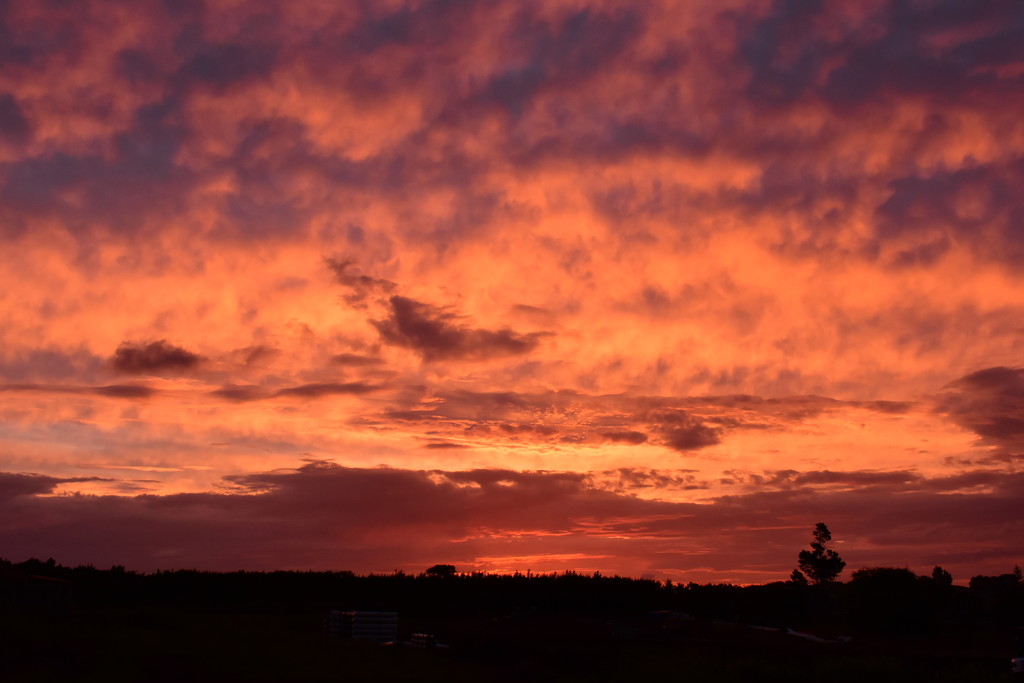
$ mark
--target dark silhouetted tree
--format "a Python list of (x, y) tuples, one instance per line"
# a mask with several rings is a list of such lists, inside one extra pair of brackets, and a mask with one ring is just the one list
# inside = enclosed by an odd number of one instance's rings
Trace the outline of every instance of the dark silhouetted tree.
[(807, 577), (798, 569), (794, 569), (791, 574), (789, 579), (789, 583), (794, 585), (801, 586), (806, 586), (808, 583)]
[(814, 530), (810, 550), (804, 550), (799, 553), (799, 568), (808, 579), (816, 584), (828, 583), (834, 581), (846, 565), (837, 552), (826, 546), (833, 539), (826, 523), (817, 523)]
[(940, 566), (934, 566), (931, 577), (936, 586), (943, 587), (943, 588), (951, 586), (953, 581), (952, 574)]

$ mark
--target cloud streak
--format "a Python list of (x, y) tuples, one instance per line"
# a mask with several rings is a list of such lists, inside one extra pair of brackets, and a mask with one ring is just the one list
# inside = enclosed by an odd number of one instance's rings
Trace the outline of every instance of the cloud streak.
[(519, 334), (510, 329), (491, 330), (469, 327), (459, 324), (455, 315), (418, 301), (399, 296), (389, 298), (390, 314), (386, 320), (372, 322), (385, 342), (413, 349), (427, 362), (445, 360), (485, 360), (497, 357), (527, 354), (539, 345), (540, 333)]

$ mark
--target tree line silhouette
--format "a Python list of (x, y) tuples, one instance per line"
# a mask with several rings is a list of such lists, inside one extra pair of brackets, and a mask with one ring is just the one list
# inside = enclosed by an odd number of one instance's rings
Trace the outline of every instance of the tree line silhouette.
[[(686, 671), (688, 680), (733, 681), (820, 678), (842, 683), (868, 679), (978, 681), (1005, 673), (1009, 656), (1024, 656), (1024, 584), (1020, 570), (997, 576), (975, 576), (963, 587), (942, 566), (923, 576), (901, 567), (862, 567), (840, 582), (845, 563), (831, 547), (831, 532), (822, 522), (813, 529), (810, 547), (796, 555), (798, 567), (789, 580), (753, 585), (679, 583), (575, 572), (494, 574), (459, 571), (454, 564), (438, 563), (418, 573), (355, 574), (348, 571), (211, 572), (186, 569), (139, 574), (124, 567), (64, 566), (54, 560), (0, 561), (0, 635), (6, 649), (0, 660), (1, 680), (337, 680), (340, 661), (352, 680), (421, 681), (626, 680), (664, 678)], [(448, 655), (436, 657), (410, 647), (371, 649), (328, 632), (330, 610), (398, 613), (398, 639), (413, 642), (420, 633), (431, 642), (451, 643)], [(89, 672), (102, 672), (102, 678), (82, 677)]]
[(679, 583), (575, 572), (511, 574), (458, 573), (452, 565), (437, 565), (418, 574), (401, 572), (361, 575), (346, 571), (217, 572), (182, 570), (136, 573), (118, 565), (105, 570), (89, 566), (66, 567), (52, 560), (31, 559), (16, 563), (0, 559), (0, 611), (84, 611), (107, 607), (147, 606), (176, 610), (279, 613), (334, 609), (385, 610), (437, 618), (517, 614), (641, 615), (657, 611), (674, 611), (696, 620), (724, 620), (775, 627), (814, 627), (876, 633), (932, 633), (949, 628), (1005, 628), (1018, 626), (1024, 611), (1024, 587), (1019, 570), (999, 576), (974, 576), (967, 587), (953, 585), (951, 574), (937, 566), (930, 575), (918, 575), (906, 568), (878, 567), (856, 570), (844, 584), (809, 570), (812, 581), (789, 580), (757, 585)]

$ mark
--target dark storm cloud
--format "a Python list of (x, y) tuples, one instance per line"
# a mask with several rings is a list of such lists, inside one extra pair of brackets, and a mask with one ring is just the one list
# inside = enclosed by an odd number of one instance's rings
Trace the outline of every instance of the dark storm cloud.
[[(989, 68), (1013, 60), (997, 46), (1021, 32), (1024, 24), (1019, 5), (1011, 0), (984, 0), (976, 3), (935, 2), (917, 3), (893, 2), (883, 9), (889, 31), (875, 40), (862, 41), (850, 55), (845, 66), (833, 72), (825, 89), (840, 104), (849, 104), (853, 97), (862, 102), (880, 94), (923, 93), (931, 98), (948, 101), (963, 94), (991, 94), (1001, 84)], [(1000, 38), (991, 48), (981, 50), (976, 32)], [(942, 34), (955, 38), (941, 43), (930, 40)], [(929, 43), (934, 49), (925, 49)]]
[(949, 385), (946, 392), (937, 397), (937, 409), (959, 424), (975, 432), (986, 441), (994, 445), (1011, 448), (1019, 451), (1024, 450), (1024, 369), (999, 366), (980, 370), (959, 379)]
[(162, 65), (158, 63), (154, 56), (136, 48), (125, 48), (117, 53), (114, 59), (114, 73), (134, 87), (146, 84), (155, 84), (165, 75)]
[(697, 450), (720, 443), (720, 430), (709, 426), (684, 411), (656, 411), (652, 416), (657, 422), (657, 428), (667, 446), (678, 451), (685, 452)]
[(176, 76), (187, 82), (195, 81), (220, 88), (224, 88), (254, 78), (262, 77), (271, 73), (277, 61), (277, 47), (268, 44), (252, 45), (226, 43), (224, 44), (203, 44), (182, 66)]
[(1019, 7), (1007, 7), (1010, 3), (1005, 3), (1003, 7), (1017, 11), (1015, 15), (1016, 22), (1010, 21), (1000, 29), (984, 36), (958, 44), (953, 50), (955, 56), (977, 68), (1008, 66), (1019, 64), (1020, 58), (1020, 46), (1024, 40), (1024, 19), (1020, 18)]
[(626, 430), (621, 431), (609, 431), (601, 432), (600, 435), (609, 441), (615, 443), (624, 443), (636, 445), (646, 443), (648, 439), (648, 435), (642, 432)]
[(356, 395), (363, 394), (378, 390), (381, 386), (358, 382), (350, 382), (346, 383), (311, 383), (283, 389), (276, 392), (274, 396), (294, 396), (308, 398), (317, 398), (332, 395)]
[(270, 362), (281, 354), (280, 349), (271, 346), (259, 345), (241, 348), (235, 350), (231, 353), (237, 363), (247, 368), (258, 368)]
[[(792, 256), (820, 258), (823, 252), (850, 250), (850, 244), (835, 241), (866, 199), (876, 214), (876, 234), (855, 249), (859, 258), (874, 260), (884, 253), (888, 267), (930, 266), (952, 249), (967, 245), (985, 257), (1017, 263), (1022, 256), (1020, 223), (1024, 204), (1014, 188), (1020, 185), (1021, 160), (978, 161), (971, 155), (937, 164), (933, 159), (971, 133), (964, 121), (979, 115), (991, 129), (1014, 129), (1012, 113), (1024, 104), (1019, 58), (1009, 47), (1024, 30), (1024, 15), (1014, 0), (956, 3), (941, 1), (878, 3), (855, 19), (837, 3), (802, 0), (777, 0), (766, 13), (731, 11), (724, 13), (740, 37), (734, 63), (724, 59), (716, 63), (723, 77), (734, 76), (739, 64), (750, 71), (749, 79), (732, 78), (729, 82), (744, 83), (735, 100), (766, 128), (758, 131), (728, 123), (708, 135), (713, 144), (762, 164), (762, 182), (752, 187), (700, 193), (683, 187), (660, 190), (660, 197), (672, 199), (662, 215), (682, 215), (688, 207), (734, 207), (755, 217), (789, 211), (816, 228), (806, 239), (795, 235), (779, 241), (778, 251)], [(875, 174), (858, 162), (830, 164), (849, 134), (855, 134), (877, 114), (880, 105), (896, 110), (924, 106), (932, 112), (902, 125), (895, 139), (892, 159), (877, 178), (890, 187), (889, 197), (867, 198), (868, 176)], [(795, 125), (787, 117), (823, 103), (831, 109), (831, 115), (814, 126)], [(922, 237), (895, 254), (883, 249), (894, 237), (912, 232)]]
[(914, 488), (921, 490), (943, 492), (967, 491), (994, 488), (999, 489), (1009, 484), (1019, 487), (1024, 483), (1018, 475), (1009, 475), (1006, 471), (985, 469), (986, 470), (970, 470), (950, 475), (919, 480)]
[(340, 44), (327, 46), (332, 49), (346, 51), (339, 53), (351, 57), (358, 53), (370, 56), (392, 46), (420, 46), (426, 48), (439, 46), (466, 30), (465, 20), (486, 4), (478, 0), (428, 0), (413, 6), (405, 4), (391, 8), (368, 7), (344, 33), (345, 40)]
[[(131, 18), (135, 38), (111, 60), (98, 59), (95, 69), (111, 66), (107, 81), (145, 90), (148, 96), (142, 98), (126, 131), (116, 119), (109, 93), (86, 87), (78, 92), (71, 112), (36, 109), (43, 118), (71, 114), (70, 126), (84, 118), (92, 128), (104, 128), (86, 149), (51, 145), (31, 156), (0, 165), (0, 195), (5, 201), (4, 230), (15, 232), (25, 230), (25, 220), (51, 216), (62, 220), (80, 240), (110, 228), (121, 233), (145, 232), (154, 218), (172, 219), (189, 211), (189, 193), (220, 170), (178, 163), (177, 155), (185, 149), (202, 121), (192, 120), (187, 111), (194, 95), (211, 88), (223, 94), (225, 88), (271, 74), (278, 62), (277, 47), (266, 42), (265, 33), (253, 30), (261, 14), (253, 13), (241, 21), (244, 40), (208, 43), (200, 26), (207, 9), (200, 6), (180, 13), (158, 3), (144, 3)], [(47, 13), (23, 13), (14, 29), (5, 21), (1, 29), (19, 37), (19, 41), (3, 41), (11, 61), (19, 65), (14, 77), (25, 81), (43, 73), (95, 59), (97, 43), (106, 39), (105, 30), (95, 19), (107, 3), (83, 2), (60, 8), (51, 5)], [(27, 114), (23, 125), (10, 106), (1, 107), (12, 131), (30, 129), (38, 123)], [(166, 49), (168, 41), (174, 46), (169, 54)], [(154, 101), (152, 93), (163, 93)]]
[(58, 485), (66, 483), (75, 483), (112, 480), (96, 477), (75, 477), (67, 478), (55, 477), (37, 474), (21, 474), (0, 472), (0, 506), (12, 499), (19, 496), (33, 496), (53, 493)]
[(942, 170), (926, 176), (917, 175), (897, 178), (890, 182), (891, 196), (877, 208), (878, 233), (883, 237), (913, 232), (930, 232), (941, 231), (946, 234), (935, 238), (930, 248), (949, 248), (954, 240), (966, 244), (990, 257), (1017, 257), (1024, 253), (1024, 199), (1018, 189), (1024, 182), (1024, 159), (1018, 158), (1008, 162), (982, 165), (970, 164), (956, 170)]
[(951, 474), (927, 477), (909, 469), (897, 470), (855, 470), (849, 471), (815, 470), (808, 471), (786, 470), (765, 471), (761, 473), (733, 471), (724, 472), (730, 477), (724, 483), (741, 488), (744, 492), (779, 493), (796, 491), (801, 494), (855, 492), (859, 495), (900, 495), (916, 493), (922, 495), (942, 494), (975, 495), (994, 490), (1012, 489), (1022, 483), (1019, 476), (1001, 469), (969, 469)]
[(13, 382), (43, 381), (52, 382), (67, 380), (73, 377), (88, 377), (98, 374), (103, 368), (104, 360), (84, 350), (71, 351), (37, 348), (10, 353), (0, 360), (0, 378)]
[(393, 407), (376, 415), (373, 420), (400, 422), (406, 428), (415, 425), (451, 439), (479, 439), (485, 442), (495, 439), (553, 445), (569, 443), (596, 446), (602, 444), (663, 445), (683, 453), (695, 453), (728, 440), (731, 434), (752, 430), (785, 431), (825, 413), (853, 410), (866, 410), (897, 416), (911, 410), (914, 404), (906, 402), (872, 401), (843, 401), (817, 396), (770, 398), (746, 395), (672, 397), (617, 394), (613, 395), (594, 395), (568, 390), (536, 393), (448, 390), (414, 394), (406, 405)]
[(624, 467), (600, 473), (614, 478), (616, 485), (613, 490), (619, 493), (637, 489), (701, 490), (709, 488), (709, 484), (696, 478), (692, 471), (682, 470), (664, 470)]
[(1018, 442), (1024, 439), (1024, 411), (1012, 416), (993, 416), (987, 423), (975, 425), (974, 429), (981, 436), (997, 440)]
[(758, 482), (771, 486), (787, 487), (792, 486), (834, 486), (862, 488), (867, 487), (887, 487), (893, 490), (907, 490), (914, 487), (909, 486), (922, 480), (922, 476), (910, 471), (831, 471), (827, 470), (800, 472), (793, 470), (779, 470), (762, 479)]
[(53, 57), (68, 53), (77, 54), (81, 48), (81, 39), (78, 33), (77, 16), (74, 7), (59, 8), (61, 11), (41, 17), (36, 15), (27, 25), (14, 22), (14, 4), (8, 2), (0, 3), (0, 65), (14, 72), (29, 72), (40, 67)]
[[(340, 204), (385, 196), (424, 233), (438, 250), (513, 210), (502, 191), (482, 183), (497, 161), (459, 148), (447, 136), (479, 134), (478, 125), (492, 113), (501, 114), (495, 147), (505, 151), (501, 163), (531, 168), (550, 160), (586, 165), (654, 154), (694, 159), (724, 148), (762, 162), (770, 156), (763, 186), (746, 197), (696, 191), (665, 179), (649, 194), (643, 183), (591, 190), (596, 207), (612, 217), (679, 216), (701, 207), (742, 203), (799, 208), (816, 197), (839, 197), (835, 212), (844, 216), (856, 196), (860, 169), (822, 171), (813, 156), (843, 135), (843, 119), (811, 133), (792, 125), (761, 127), (787, 106), (824, 100), (841, 113), (894, 93), (989, 106), (989, 98), (1013, 92), (1021, 77), (1001, 75), (997, 68), (1014, 64), (1016, 40), (1024, 29), (1014, 0), (955, 4), (886, 2), (864, 21), (849, 20), (830, 3), (781, 0), (765, 10), (728, 9), (714, 20), (740, 39), (735, 51), (696, 30), (683, 47), (678, 37), (659, 38), (659, 8), (647, 5), (553, 10), (529, 1), (506, 15), (490, 2), (433, 2), (328, 13), (317, 26), (292, 31), (287, 4), (236, 9), (225, 26), (217, 6), (197, 4), (183, 8), (150, 2), (136, 15), (138, 39), (101, 62), (126, 86), (154, 88), (163, 98), (140, 104), (128, 129), (111, 132), (111, 154), (83, 154), (81, 150), (50, 150), (6, 164), (0, 172), (0, 196), (10, 210), (3, 224), (8, 231), (25, 227), (25, 215), (55, 215), (74, 227), (102, 224), (126, 233), (144, 229), (150, 217), (183, 217), (191, 193), (213, 179), (230, 176), (236, 189), (221, 201), (212, 234), (237, 238), (306, 235), (326, 187)], [(296, 74), (362, 102), (383, 103), (406, 91), (424, 99), (423, 122), (358, 159), (317, 146), (300, 117), (283, 112), (246, 111), (230, 125), (223, 157), (180, 164), (203, 125), (190, 114), (195, 103)], [(0, 22), (0, 57), (23, 70), (43, 68), (59, 57), (74, 61), (94, 39), (86, 2), (80, 7), (50, 7), (50, 17), (14, 27), (11, 11)], [(590, 102), (592, 86), (608, 75), (634, 83), (650, 96), (640, 109), (616, 101)], [(483, 31), (504, 57), (464, 80), (459, 47)], [(690, 65), (690, 53), (703, 54), (717, 78), (693, 104), (679, 94), (677, 79)], [(426, 219), (407, 187), (450, 190), (454, 209), (446, 216)], [(0, 95), (0, 120), (23, 138), (35, 124), (18, 100)], [(694, 112), (723, 104), (759, 122), (753, 128), (740, 116), (695, 117)], [(309, 193), (289, 187), (287, 179), (299, 176), (318, 179)], [(104, 102), (98, 96), (94, 106), (104, 121)]]
[[(496, 107), (516, 117), (537, 107), (538, 101), (590, 83), (611, 63), (623, 57), (644, 32), (644, 14), (635, 8), (606, 12), (588, 8), (541, 18), (536, 6), (524, 5), (507, 27), (489, 20), (494, 8), (486, 3), (430, 3), (395, 10), (367, 8), (330, 17), (312, 33), (288, 33), (277, 9), (238, 12), (237, 27), (215, 41), (201, 27), (216, 17), (216, 8), (198, 5), (179, 16), (169, 8), (149, 7), (150, 22), (138, 27), (139, 34), (154, 37), (118, 51), (111, 75), (131, 86), (163, 87), (164, 100), (139, 107), (134, 128), (117, 135), (117, 154), (91, 157), (72, 152), (23, 160), (8, 167), (4, 196), (25, 211), (57, 215), (76, 224), (107, 224), (125, 232), (140, 229), (151, 215), (180, 216), (186, 208), (178, 200), (222, 172), (232, 175), (239, 190), (224, 198), (213, 234), (237, 237), (248, 235), (279, 236), (304, 234), (315, 212), (280, 179), (303, 173), (333, 186), (385, 195), (419, 182), (455, 189), (453, 215), (435, 219), (434, 234), (446, 240), (485, 226), (508, 209), (501, 192), (485, 189), (472, 182), (491, 162), (446, 149), (443, 164), (425, 142), (429, 127), (456, 130), (477, 119), (480, 108)], [(213, 91), (218, 97), (296, 69), (308, 70), (315, 80), (365, 103), (385, 101), (401, 89), (441, 95), (436, 117), (428, 117), (422, 128), (357, 162), (315, 147), (299, 118), (249, 115), (236, 122), (239, 140), (227, 159), (208, 160), (209, 166), (175, 164), (175, 158), (203, 124), (188, 115), (189, 104)], [(467, 93), (436, 86), (438, 81), (447, 81), (458, 63), (443, 56), (484, 25), (514, 52), (513, 65), (488, 70)], [(594, 148), (657, 147), (656, 125), (614, 120), (605, 134), (589, 134), (559, 153), (587, 154)], [(391, 48), (432, 56), (449, 65), (437, 72), (419, 68), (379, 67), (380, 51)], [(553, 144), (530, 140), (528, 149), (551, 149)], [(63, 25), (74, 35), (81, 22), (71, 18)], [(170, 55), (159, 51), (169, 35), (173, 37)], [(75, 207), (65, 199), (70, 192), (77, 198)], [(410, 205), (410, 218), (422, 215)]]
[(268, 397), (268, 393), (262, 388), (257, 386), (249, 386), (229, 385), (210, 392), (212, 396), (234, 402), (244, 402), (257, 400)]
[(131, 399), (138, 398), (142, 399), (151, 397), (157, 393), (157, 390), (141, 385), (106, 385), (108, 386), (95, 387), (91, 391), (96, 394), (109, 397)]
[(30, 122), (25, 116), (16, 99), (10, 93), (0, 92), (0, 138), (11, 143), (20, 144), (27, 142), (31, 132)]
[(467, 327), (459, 323), (459, 317), (454, 314), (422, 302), (400, 296), (392, 296), (389, 300), (391, 309), (389, 317), (382, 321), (372, 321), (385, 342), (415, 350), (426, 362), (448, 360), (478, 360), (526, 354), (537, 347), (541, 333), (520, 334), (510, 329), (491, 330)]
[(370, 366), (383, 364), (383, 359), (377, 357), (361, 355), (349, 353), (343, 353), (332, 356), (332, 362), (345, 366)]
[(908, 412), (914, 407), (914, 403), (907, 401), (874, 400), (872, 401), (867, 401), (851, 402), (851, 405), (855, 405), (876, 412), (895, 415), (904, 414)]
[[(518, 68), (493, 76), (473, 97), (476, 102), (497, 105), (516, 117), (533, 104), (541, 90), (558, 89), (567, 85), (575, 87), (600, 73), (605, 65), (614, 60), (641, 34), (641, 14), (637, 11), (631, 10), (610, 14), (586, 8), (551, 21), (541, 20), (526, 9), (520, 11), (505, 36), (513, 50), (529, 56)], [(474, 108), (472, 99), (460, 108), (463, 115), (471, 113)]]
[(361, 382), (320, 382), (299, 385), (273, 390), (255, 385), (227, 385), (210, 392), (209, 395), (232, 402), (245, 402), (270, 399), (295, 397), (309, 399), (318, 399), (331, 396), (344, 395), (352, 395), (357, 396), (380, 390), (383, 386)]
[(131, 399), (136, 398), (144, 399), (159, 394), (158, 390), (139, 384), (123, 385), (83, 386), (52, 384), (5, 384), (0, 386), (0, 392), (35, 392), (53, 394), (92, 394), (106, 397)]
[(360, 272), (354, 261), (345, 259), (326, 258), (325, 262), (328, 268), (333, 272), (336, 281), (351, 290), (344, 298), (349, 304), (360, 305), (372, 296), (382, 296), (390, 294), (396, 290), (397, 286), (394, 282), (379, 278), (374, 278)]
[(189, 371), (197, 367), (202, 360), (200, 356), (185, 349), (168, 343), (164, 340), (147, 343), (122, 342), (109, 361), (115, 371), (125, 374), (175, 374)]
[(52, 217), (62, 220), (80, 237), (88, 236), (98, 227), (132, 234), (147, 224), (148, 217), (180, 215), (186, 208), (186, 193), (196, 179), (192, 172), (177, 165), (175, 159), (185, 142), (186, 133), (180, 120), (179, 101), (168, 99), (162, 102), (144, 105), (136, 111), (131, 131), (116, 135), (111, 155), (95, 155), (54, 151), (0, 165), (0, 197), (5, 203), (6, 229), (20, 232), (26, 218)]
[(297, 469), (228, 477), (226, 492), (166, 495), (38, 497), (65, 480), (27, 475), (0, 475), (0, 511), (9, 522), (0, 526), (0, 540), (8, 557), (57, 556), (65, 563), (118, 562), (135, 569), (190, 567), (213, 569), (347, 568), (363, 571), (408, 567), (457, 553), (464, 562), (501, 548), (514, 554), (563, 553), (583, 545), (616, 555), (650, 556), (652, 567), (696, 570), (709, 564), (736, 571), (767, 571), (787, 576), (815, 521), (827, 520), (851, 566), (908, 566), (928, 568), (957, 553), (971, 553), (970, 571), (1003, 563), (1006, 529), (1024, 525), (1024, 476), (986, 472), (964, 473), (956, 483), (919, 479), (911, 490), (900, 489), (898, 480), (914, 480), (907, 472), (889, 472), (893, 489), (877, 488), (887, 473), (828, 473), (826, 482), (864, 483), (843, 488), (756, 489), (695, 504), (639, 499), (629, 490), (701, 487), (688, 472), (625, 469), (603, 473), (623, 492), (595, 488), (593, 477), (580, 473), (492, 470), (430, 471), (349, 468), (313, 461)]
[[(613, 494), (585, 489), (582, 475), (483, 471), (440, 473), (386, 469), (353, 469), (312, 462), (296, 471), (246, 475), (229, 479), (243, 494), (181, 494), (172, 496), (37, 498), (24, 496), (3, 502), (5, 514), (16, 514), (24, 522), (16, 528), (8, 525), (0, 527), (0, 538), (9, 557), (55, 547), (74, 557), (124, 558), (130, 566), (195, 566), (217, 568), (303, 566), (356, 566), (366, 571), (395, 557), (402, 563), (427, 560), (457, 538), (478, 529), (571, 530), (576, 517), (605, 516), (605, 506), (618, 498)], [(12, 479), (12, 488), (19, 493), (44, 492), (52, 483)], [(663, 504), (620, 499), (623, 510), (666, 509)]]
[(1024, 399), (1024, 368), (1014, 368), (998, 366), (980, 370), (970, 374), (954, 382), (952, 386), (960, 386), (1000, 398), (1010, 399), (1016, 402)]
[(1000, 84), (990, 68), (1019, 60), (1008, 47), (1024, 28), (1020, 7), (1014, 0), (985, 0), (974, 3), (960, 3), (937, 0), (913, 3), (896, 1), (883, 3), (863, 22), (845, 21), (835, 4), (816, 0), (776, 0), (767, 14), (750, 22), (745, 15), (737, 14), (735, 20), (743, 32), (739, 53), (754, 73), (747, 90), (751, 98), (777, 107), (818, 96), (837, 108), (871, 104), (886, 96), (923, 96), (931, 99), (950, 101), (965, 94), (993, 94)]
[(696, 423), (686, 426), (676, 426), (663, 430), (662, 434), (667, 445), (675, 450), (684, 452), (696, 450), (720, 443), (718, 431), (705, 425)]
[(756, 21), (746, 32), (739, 46), (739, 52), (749, 65), (753, 72), (749, 87), (749, 96), (773, 103), (784, 103), (799, 98), (815, 74), (819, 63), (827, 47), (812, 29), (813, 21), (821, 12), (824, 3), (816, 0), (776, 0), (767, 16)]
[(48, 476), (31, 474), (4, 473), (0, 473), (0, 503), (16, 496), (43, 494), (51, 493), (62, 480), (58, 478)]
[(612, 494), (588, 488), (584, 474), (559, 472), (519, 472), (507, 470), (429, 471), (394, 470), (389, 468), (361, 469), (345, 468), (326, 463), (311, 463), (298, 470), (230, 477), (230, 481), (244, 490), (263, 494), (267, 512), (292, 516), (300, 507), (314, 512), (314, 526), (326, 522), (322, 515), (338, 514), (345, 522), (347, 533), (359, 533), (359, 529), (405, 528), (407, 532), (432, 527), (458, 534), (481, 528), (535, 531), (571, 530), (576, 517), (605, 516), (612, 513), (605, 507), (621, 505), (622, 510), (649, 508), (667, 510), (672, 506), (618, 498)]
[(380, 163), (374, 159), (356, 162), (333, 155), (317, 148), (303, 122), (286, 116), (254, 116), (232, 123), (238, 142), (217, 166), (234, 178), (235, 188), (224, 196), (219, 208), (225, 219), (217, 225), (216, 236), (235, 240), (298, 238), (308, 236), (310, 224), (324, 209), (324, 200), (307, 197), (303, 179), (316, 179), (314, 185), (345, 187), (354, 193), (378, 191), (385, 195), (388, 187), (381, 177)]

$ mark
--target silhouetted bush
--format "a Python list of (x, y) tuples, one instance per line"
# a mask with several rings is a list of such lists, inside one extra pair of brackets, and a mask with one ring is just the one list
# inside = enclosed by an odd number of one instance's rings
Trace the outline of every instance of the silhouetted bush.
[(910, 569), (902, 568), (877, 567), (860, 569), (854, 572), (847, 586), (847, 611), (851, 623), (863, 632), (897, 634), (918, 633), (932, 628), (936, 609), (934, 592), (929, 590), (932, 580), (918, 577)]

